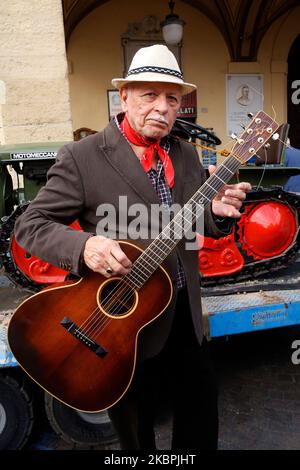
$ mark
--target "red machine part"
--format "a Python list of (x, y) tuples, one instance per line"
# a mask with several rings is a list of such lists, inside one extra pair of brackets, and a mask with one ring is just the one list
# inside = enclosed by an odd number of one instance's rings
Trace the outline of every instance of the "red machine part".
[[(49, 284), (63, 282), (69, 273), (68, 271), (65, 271), (44, 261), (37, 257), (31, 255), (19, 245), (13, 234), (11, 245), (11, 250), (14, 261), (19, 270), (24, 274), (34, 281), (39, 284)], [(81, 227), (77, 221), (70, 225), (73, 229), (82, 231)]]
[(205, 277), (218, 276), (225, 276), (241, 270), (244, 264), (244, 260), (235, 243), (234, 236), (234, 232), (229, 235), (216, 240), (208, 237), (204, 237), (199, 234), (197, 234), (199, 250), (199, 270)]
[[(266, 201), (268, 202), (255, 203), (247, 205), (240, 219), (234, 227), (232, 233), (217, 240), (197, 234), (199, 250), (199, 270), (204, 277), (210, 277), (225, 276), (240, 271), (245, 266), (245, 261), (237, 245), (236, 240), (244, 252), (254, 260), (268, 259), (281, 254), (290, 247), (297, 233), (296, 212), (283, 202), (277, 201)], [(38, 284), (50, 284), (64, 281), (69, 272), (49, 264), (36, 257), (32, 256), (19, 246), (13, 236), (11, 247), (12, 256), (18, 269)], [(82, 230), (77, 221), (70, 226), (77, 230)]]
[(281, 254), (290, 247), (296, 235), (297, 229), (295, 212), (286, 204), (278, 201), (268, 201), (254, 205), (250, 205), (246, 208), (242, 218), (238, 223), (239, 227), (238, 233), (242, 248), (250, 256), (257, 260), (262, 259), (270, 258)]
[(297, 234), (297, 222), (296, 212), (283, 202), (277, 201), (260, 202), (247, 205), (241, 217), (235, 226), (231, 234), (216, 240), (211, 238), (198, 235), (199, 257), (199, 270), (203, 276), (208, 278), (214, 276), (225, 276), (240, 271), (246, 262), (238, 248), (235, 239), (239, 244), (241, 249), (254, 260), (261, 260), (271, 258), (281, 254), (290, 247)]

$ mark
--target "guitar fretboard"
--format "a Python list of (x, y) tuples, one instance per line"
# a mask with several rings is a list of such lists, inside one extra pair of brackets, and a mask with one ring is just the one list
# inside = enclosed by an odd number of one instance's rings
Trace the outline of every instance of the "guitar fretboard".
[(205, 208), (213, 199), (223, 186), (229, 182), (240, 166), (239, 160), (233, 156), (230, 156), (218, 167), (215, 173), (211, 175), (167, 225), (138, 258), (133, 265), (130, 273), (123, 278), (128, 284), (137, 289), (141, 287), (174, 249), (176, 246), (193, 226), (197, 219), (202, 216)]
[(278, 124), (268, 115), (260, 110), (253, 118), (233, 147), (231, 155), (219, 166), (214, 174), (210, 176), (183, 207), (163, 229), (160, 233), (143, 252), (134, 263), (129, 274), (123, 277), (124, 281), (134, 288), (139, 289), (143, 285), (194, 225), (197, 219), (202, 215), (205, 208), (213, 199), (223, 186), (228, 183), (239, 167), (253, 156), (269, 139), (278, 128)]

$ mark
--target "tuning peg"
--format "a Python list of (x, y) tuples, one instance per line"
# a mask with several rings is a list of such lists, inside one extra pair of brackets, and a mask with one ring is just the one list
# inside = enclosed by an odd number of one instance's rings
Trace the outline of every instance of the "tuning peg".
[(254, 114), (250, 112), (246, 114), (248, 115), (247, 116), (251, 119), (254, 117)]
[(274, 135), (273, 133), (272, 140), (274, 140), (275, 141), (279, 139), (280, 135), (279, 137), (279, 133), (275, 133)]
[(236, 140), (238, 144), (244, 144), (244, 140), (238, 137), (235, 133), (231, 133), (230, 137), (235, 140)]
[(243, 124), (240, 124), (240, 126), (244, 131), (246, 128), (247, 127)]

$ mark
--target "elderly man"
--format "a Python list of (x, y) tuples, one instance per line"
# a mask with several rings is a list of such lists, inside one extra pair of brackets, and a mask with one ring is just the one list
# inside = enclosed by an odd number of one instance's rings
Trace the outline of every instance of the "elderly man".
[[(163, 44), (139, 49), (133, 59), (127, 77), (113, 80), (113, 85), (119, 89), (123, 112), (110, 122), (103, 131), (60, 149), (57, 161), (49, 170), (47, 183), (16, 224), (16, 239), (27, 251), (76, 274), (83, 276), (87, 268), (100, 273), (107, 278), (113, 275), (127, 275), (133, 264), (122, 250), (117, 240), (128, 236), (127, 229), (120, 221), (125, 209), (120, 204), (120, 196), (126, 197), (127, 223), (132, 221), (131, 206), (136, 203), (142, 204), (153, 219), (152, 206), (160, 204), (169, 208), (174, 203), (183, 205), (205, 181), (205, 173), (194, 147), (171, 137), (170, 133), (180, 106), (182, 95), (195, 89), (195, 85), (184, 82), (182, 75), (174, 55)], [(161, 385), (166, 385), (168, 401), (173, 405), (173, 428), (172, 449), (216, 449), (218, 432), (217, 391), (206, 340), (203, 338), (197, 250), (187, 249), (185, 236), (166, 259), (166, 267), (175, 290), (172, 301), (164, 313), (140, 332), (139, 336), (136, 369), (133, 379), (125, 395), (110, 408), (109, 412), (120, 438), (121, 448), (126, 449), (155, 449), (154, 421)], [(240, 216), (239, 209), (250, 186), (247, 182), (224, 187), (205, 211), (204, 224), (205, 233), (219, 238), (222, 234), (214, 221), (219, 218)], [(114, 240), (105, 231), (99, 232), (104, 215), (100, 208), (104, 204), (110, 204), (116, 211)], [(76, 219), (80, 221), (83, 232), (75, 231), (67, 226)], [(153, 221), (149, 216), (140, 221), (149, 229)], [(145, 246), (152, 241), (144, 237), (143, 242)]]

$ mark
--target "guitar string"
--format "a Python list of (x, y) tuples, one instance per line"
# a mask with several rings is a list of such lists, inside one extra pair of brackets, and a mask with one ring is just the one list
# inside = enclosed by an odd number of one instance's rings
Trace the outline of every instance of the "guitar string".
[[(220, 167), (220, 170), (218, 174), (220, 176), (214, 175), (213, 174), (213, 178), (216, 179), (220, 180), (221, 179), (219, 176), (224, 177), (222, 176), (226, 176), (227, 171), (228, 172), (228, 168), (226, 167)], [(176, 223), (179, 227), (181, 231), (182, 227), (182, 226), (177, 224), (177, 221), (178, 215), (177, 218), (175, 216), (172, 220), (171, 223), (175, 224), (174, 225), (174, 229), (176, 230)], [(173, 245), (173, 240), (169, 240), (169, 242), (163, 242), (160, 240), (161, 243), (169, 248)], [(211, 196), (211, 191), (208, 192), (209, 197), (204, 196), (208, 201)], [(140, 264), (140, 261), (138, 258), (136, 265), (138, 268)], [(154, 252), (155, 255), (159, 257), (159, 261), (161, 261), (161, 259), (158, 253)], [(213, 187), (212, 189), (213, 193), (217, 191)], [(124, 288), (123, 291), (119, 291), (118, 293), (123, 294), (124, 292)], [(196, 202), (192, 197), (191, 199), (195, 204)], [(222, 180), (221, 181), (222, 185), (226, 183)], [(193, 212), (188, 209), (189, 211), (192, 215), (193, 217)], [(231, 174), (235, 174), (233, 172), (229, 170)], [(126, 289), (129, 286), (125, 286), (125, 291)], [(161, 251), (162, 251), (159, 247), (157, 248)], [(141, 281), (144, 281), (143, 277)], [(119, 301), (122, 302), (123, 299)], [(168, 243), (171, 242), (171, 245)], [(107, 304), (104, 306), (107, 307)], [(177, 236), (178, 236), (177, 232), (176, 231)], [(109, 293), (112, 294), (113, 292)], [(225, 169), (225, 174), (224, 172)], [(228, 178), (228, 173), (227, 175)]]
[[(126, 302), (132, 301), (132, 297), (133, 293), (132, 289), (128, 290), (126, 285), (125, 284), (125, 289), (119, 289), (118, 294), (119, 294), (119, 298), (115, 299), (105, 304), (105, 301), (103, 304), (104, 308), (107, 307), (108, 303), (112, 304), (113, 301), (114, 303), (114, 307), (111, 311), (111, 308), (109, 312), (112, 316), (119, 307), (120, 303), (124, 305), (127, 309), (129, 305), (126, 305)], [(90, 325), (90, 331), (89, 336), (100, 332), (102, 327), (102, 331), (107, 323), (110, 321), (105, 316), (103, 319), (100, 317), (93, 323), (95, 324)], [(120, 300), (120, 295), (121, 295), (121, 299)], [(192, 216), (194, 215), (192, 212)], [(91, 326), (93, 327), (91, 330)]]
[[(132, 289), (130, 287), (130, 290), (126, 292), (127, 286), (126, 284), (125, 286), (125, 290), (123, 289), (119, 289), (119, 294), (124, 295), (124, 293), (126, 297), (116, 302), (115, 303), (115, 308), (119, 308), (119, 304), (123, 302), (123, 301), (127, 302), (129, 300), (133, 293)], [(100, 321), (100, 325), (99, 322), (99, 315), (98, 317), (98, 321), (95, 322), (93, 330), (92, 330), (92, 334), (98, 326), (98, 333), (99, 335), (100, 328), (106, 323), (105, 320), (110, 321), (110, 317), (104, 316), (104, 320), (101, 326), (101, 318)], [(217, 192), (214, 188), (209, 185), (209, 183), (205, 182), (210, 188), (213, 192), (213, 194)], [(196, 203), (193, 198), (195, 197), (195, 195), (189, 200), (194, 200), (192, 201)], [(219, 179), (217, 175), (211, 175)], [(210, 190), (207, 194), (211, 197), (210, 192)], [(112, 301), (115, 301), (117, 299), (112, 298)], [(228, 167), (223, 167), (223, 169), (228, 169)], [(225, 182), (221, 180), (223, 184), (227, 184)], [(171, 245), (169, 246), (172, 246), (173, 242), (171, 239)], [(107, 303), (106, 306), (103, 300), (104, 306), (105, 307), (107, 307)], [(111, 314), (115, 314), (112, 310)], [(111, 296), (111, 292), (108, 297)], [(220, 175), (220, 172), (217, 173)], [(196, 195), (198, 192), (197, 190)], [(193, 212), (192, 215), (193, 217)]]
[[(253, 136), (253, 140), (254, 138), (256, 141), (256, 136), (259, 134), (257, 134)], [(270, 126), (271, 125), (268, 121), (267, 124), (268, 125)], [(262, 131), (261, 133), (265, 132), (264, 131), (264, 127)], [(274, 120), (273, 121), (274, 123)]]
[[(132, 295), (132, 291), (131, 287), (128, 291), (128, 286), (126, 285), (121, 287), (115, 294), (119, 295), (119, 298), (112, 298), (109, 300), (115, 301), (115, 308), (119, 308), (120, 303), (124, 305), (124, 302), (128, 301)], [(213, 179), (221, 180), (222, 186), (227, 183), (220, 179), (227, 175), (228, 178), (228, 170), (233, 174), (235, 172), (230, 171), (231, 165), (227, 167), (223, 166), (222, 168), (220, 165), (218, 175), (214, 174), (212, 175)], [(206, 184), (211, 188), (205, 193), (209, 196), (208, 197), (204, 196), (209, 202), (213, 196), (217, 191), (209, 185), (206, 181), (203, 186)], [(89, 324), (90, 331), (93, 333), (96, 327), (100, 327), (99, 320), (101, 321), (98, 315), (98, 321), (93, 325)], [(112, 296), (113, 292), (109, 292), (111, 293), (104, 299), (102, 303), (102, 307), (107, 309), (109, 302), (105, 304), (106, 299)], [(163, 244), (169, 248), (173, 245), (173, 240), (170, 240), (171, 244), (164, 242)], [(189, 200), (199, 205), (194, 199), (195, 195)], [(176, 218), (172, 219), (172, 223), (176, 224)], [(158, 256), (160, 261), (161, 261), (159, 254), (154, 252), (155, 255)], [(195, 216), (192, 211), (189, 210), (193, 217)], [(99, 309), (97, 308), (93, 311), (96, 313)], [(140, 264), (139, 259), (136, 265)], [(115, 314), (115, 311), (112, 311), (111, 314)], [(178, 228), (182, 229), (181, 224)], [(236, 163), (234, 160), (233, 162), (234, 166)], [(124, 297), (120, 297), (125, 294), (125, 299)], [(105, 314), (104, 321), (107, 317)], [(198, 190), (195, 194), (196, 194), (200, 191)], [(194, 223), (192, 221), (191, 225)], [(93, 328), (91, 331), (91, 326)], [(175, 228), (176, 231), (176, 225)]]
[[(131, 295), (132, 297), (132, 289), (128, 290), (129, 294), (127, 294), (126, 298), (123, 300), (126, 301), (130, 298)], [(126, 290), (127, 286), (125, 286), (125, 291), (124, 288), (122, 293), (122, 289), (119, 289), (119, 293), (121, 290), (122, 294), (121, 295), (125, 294), (126, 295)], [(115, 304), (116, 308), (118, 308), (118, 303)], [(209, 187), (215, 192), (217, 192), (213, 189), (215, 188)], [(254, 138), (257, 136), (252, 137)], [(209, 183), (208, 186), (210, 186)], [(110, 295), (111, 297), (111, 292)], [(111, 299), (114, 300), (116, 299)], [(115, 312), (110, 312), (113, 313)], [(104, 319), (106, 318), (105, 316)], [(96, 325), (97, 327), (97, 322)], [(217, 176), (216, 174), (215, 176)], [(191, 199), (193, 199), (192, 197)], [(100, 326), (99, 324), (98, 326)]]
[[(131, 287), (126, 293), (126, 289), (129, 286), (125, 285), (125, 289), (121, 289), (124, 287), (124, 281), (118, 285), (123, 284), (120, 290), (116, 292), (120, 295), (124, 295), (124, 293), (126, 297), (116, 301), (116, 299), (111, 297), (112, 296), (112, 292), (109, 293), (107, 297), (103, 300), (103, 308), (107, 308), (107, 305), (109, 302), (105, 304), (105, 302), (109, 296), (111, 301), (115, 302), (115, 308), (119, 308), (120, 301), (124, 306), (123, 302), (127, 302), (133, 294), (134, 291), (133, 291)], [(98, 321), (97, 320), (93, 326), (93, 330), (91, 330), (94, 334), (95, 328), (100, 327), (100, 328), (104, 325), (106, 318), (108, 322), (112, 320), (109, 319), (111, 318), (104, 315), (104, 322), (97, 324), (100, 322)], [(204, 185), (206, 184), (212, 189), (213, 193), (216, 193), (216, 190), (209, 185), (209, 183), (205, 182)], [(227, 169), (230, 167), (226, 167), (222, 166), (224, 167), (218, 167), (221, 169)], [(220, 174), (220, 170), (217, 175), (211, 175), (218, 178), (218, 174), (219, 176)], [(198, 203), (192, 199), (196, 196), (194, 195), (189, 201), (193, 200), (193, 202)], [(256, 139), (257, 134), (253, 136), (252, 140)], [(173, 240), (171, 240), (171, 245), (169, 246), (167, 245), (168, 248), (172, 246), (173, 242)], [(113, 311), (109, 313), (113, 314), (112, 315), (116, 312)], [(100, 309), (95, 309), (94, 312), (95, 312)], [(100, 330), (99, 328), (97, 334), (99, 334)], [(270, 122), (266, 124), (270, 126)], [(222, 183), (226, 184), (223, 180)], [(171, 220), (173, 222), (175, 218)], [(99, 321), (99, 316), (97, 316), (97, 317)], [(199, 190), (195, 193), (196, 194), (197, 194)], [(251, 141), (251, 137), (249, 140)], [(211, 195), (209, 195), (210, 199)], [(193, 217), (193, 212), (192, 215)]]
[[(87, 320), (87, 318), (78, 328), (82, 329), (85, 324)], [(164, 158), (163, 165), (165, 162), (167, 157), (167, 153)], [(94, 312), (95, 312), (100, 309), (95, 309)], [(113, 289), (116, 290), (118, 285)], [(110, 292), (110, 297), (111, 295), (114, 292)], [(121, 300), (118, 302), (122, 304), (122, 301)], [(122, 283), (123, 284), (124, 282), (124, 278)], [(141, 278), (142, 280), (144, 279), (142, 278)], [(120, 289), (119, 290), (120, 292)]]
[[(115, 307), (118, 308), (120, 303), (124, 303), (123, 302), (128, 300), (127, 296), (126, 295), (125, 300), (122, 296), (121, 299), (120, 297), (121, 296), (128, 293), (129, 296), (132, 295), (132, 291), (131, 287), (128, 291), (128, 287), (127, 285), (123, 286), (117, 291), (116, 292), (116, 288), (120, 286), (118, 284), (110, 293), (108, 297), (103, 300), (102, 305), (103, 308), (110, 308), (109, 303), (109, 302), (105, 304), (105, 301), (114, 294), (118, 294), (119, 298), (113, 298), (110, 300), (114, 301), (115, 299)], [(168, 242), (164, 242), (160, 239), (161, 243), (168, 248), (169, 248), (173, 245), (173, 240), (169, 240)], [(228, 168), (222, 167), (221, 171), (218, 173), (221, 177), (225, 176), (228, 171)], [(172, 219), (171, 223), (175, 224), (174, 225), (174, 230), (176, 231), (176, 223), (179, 227), (181, 231), (182, 225), (177, 224), (177, 220), (178, 216)], [(208, 198), (205, 196), (208, 201), (210, 200), (209, 198), (216, 192), (213, 188), (213, 193), (211, 196), (211, 190), (208, 191)], [(138, 257), (138, 259), (136, 262), (136, 268), (140, 268), (142, 259), (141, 261)], [(152, 250), (152, 253), (158, 257), (161, 263), (162, 259), (158, 253)], [(80, 329), (83, 329), (84, 324), (86, 324), (86, 320), (80, 327)], [(197, 202), (192, 199), (196, 196), (195, 195), (189, 200), (193, 200), (194, 204), (195, 203)], [(97, 313), (98, 308), (96, 308), (93, 313)], [(88, 326), (89, 328), (92, 326), (90, 321)], [(224, 170), (227, 170), (225, 174), (223, 176)], [(193, 217), (193, 212), (189, 210), (189, 211), (192, 215)], [(216, 179), (216, 175), (212, 175)], [(224, 180), (221, 184), (225, 184)], [(145, 252), (143, 252), (141, 256), (145, 254)], [(161, 251), (162, 251), (159, 247), (157, 248)], [(231, 170), (231, 174), (235, 174), (232, 172)], [(143, 277), (141, 281), (144, 281)], [(149, 254), (148, 257), (151, 259)], [(178, 237), (178, 233), (176, 232), (177, 235)], [(150, 273), (152, 274), (151, 270)], [(141, 267), (144, 268), (144, 266)], [(227, 176), (228, 178), (228, 173)], [(124, 287), (123, 289), (121, 288)], [(114, 313), (116, 312), (111, 312)]]
[[(105, 326), (109, 321), (110, 320), (106, 318), (108, 317), (104, 317), (104, 319), (100, 318), (95, 321), (97, 322), (94, 322), (93, 329), (90, 329), (90, 334), (94, 334), (99, 333), (101, 328), (102, 328), (102, 332)], [(122, 300), (121, 298), (122, 302), (124, 302), (129, 301), (132, 295), (132, 291), (127, 291), (123, 289), (122, 296), (123, 294)], [(109, 312), (113, 315), (118, 307), (118, 302), (116, 302), (113, 309)], [(173, 243), (171, 243), (172, 247)]]
[[(152, 274), (152, 271), (149, 271), (150, 270), (144, 267), (146, 266), (141, 265), (141, 262), (144, 260), (145, 254), (152, 261), (149, 254), (148, 256), (146, 251), (146, 254), (144, 251), (143, 256), (140, 257), (144, 259), (142, 259), (138, 259), (135, 264), (135, 268), (139, 269), (140, 273), (142, 273), (147, 275), (147, 277)], [(139, 276), (139, 272), (136, 273), (138, 277), (140, 277), (140, 280), (137, 279), (136, 274), (135, 276), (133, 271), (128, 275), (131, 277), (130, 281), (132, 278), (140, 282), (141, 279), (143, 283), (145, 281), (144, 277)], [(157, 252), (152, 252), (152, 254), (157, 256), (159, 258), (159, 262), (163, 261), (162, 260)], [(159, 241), (168, 248), (171, 246), (161, 240)], [(119, 287), (118, 284), (110, 294), (110, 295), (117, 289), (115, 288)], [(173, 221), (174, 225), (176, 223), (175, 219), (174, 217)], [(145, 268), (148, 272), (148, 274), (146, 273), (145, 272)], [(158, 248), (162, 253), (162, 251), (158, 246)], [(123, 292), (119, 290), (119, 293), (123, 293)], [(125, 285), (125, 290), (128, 286)], [(173, 243), (172, 239), (171, 241), (170, 239), (171, 243)], [(135, 286), (138, 287), (138, 286), (139, 285)], [(122, 302), (122, 300), (119, 301)]]
[[(117, 293), (119, 293), (119, 296), (124, 294), (125, 292), (126, 294), (126, 288), (128, 293), (129, 292), (131, 293), (128, 295), (132, 295), (132, 291), (131, 287), (128, 291), (127, 287), (127, 286), (125, 283), (125, 288), (117, 290)], [(113, 300), (114, 302), (115, 300), (115, 306), (118, 308), (121, 303), (121, 305), (123, 304), (124, 306), (123, 299), (119, 297), (119, 300), (117, 297), (117, 302), (115, 297)], [(110, 298), (113, 293), (114, 292), (110, 292)], [(127, 301), (126, 298), (124, 299), (125, 303)], [(104, 305), (107, 309), (107, 304), (105, 305), (104, 303)], [(94, 312), (95, 312), (99, 309), (95, 309)], [(117, 284), (117, 287), (113, 290), (116, 290), (118, 286)], [(124, 283), (125, 282), (121, 283), (124, 284)], [(125, 306), (126, 308), (126, 303)], [(106, 300), (105, 298), (104, 300)]]
[[(215, 188), (212, 188), (209, 184), (210, 189), (208, 193), (209, 194), (209, 198), (206, 199), (210, 202), (210, 198), (217, 192)], [(94, 334), (96, 326), (97, 327), (100, 328), (104, 323), (100, 321), (99, 320), (97, 325), (97, 322), (94, 327), (93, 332)], [(217, 177), (220, 182), (221, 180), (222, 185), (227, 184), (216, 175), (213, 175), (216, 180)], [(123, 299), (126, 301), (128, 300), (128, 296), (129, 294), (129, 298), (132, 294), (132, 292), (128, 292), (130, 293)], [(194, 200), (195, 196), (195, 195), (189, 200), (193, 200), (193, 202), (197, 204), (197, 201)], [(195, 215), (194, 213), (190, 211), (194, 220), (195, 217)], [(190, 221), (190, 225), (192, 225), (194, 221), (193, 219), (191, 223)], [(171, 245), (169, 246), (172, 246), (173, 242), (171, 239)], [(228, 170), (228, 167), (225, 168)], [(203, 207), (201, 204), (201, 208)], [(126, 296), (126, 292), (124, 292), (125, 294)], [(111, 312), (109, 313), (113, 313), (115, 312)], [(234, 174), (233, 172), (230, 173)], [(198, 192), (197, 190), (196, 195)], [(220, 172), (219, 175), (221, 174)], [(210, 193), (212, 192), (213, 194)]]
[[(119, 298), (115, 304), (113, 304), (114, 309), (111, 311), (108, 312), (113, 315), (116, 313), (116, 309), (118, 309), (120, 303), (126, 306), (126, 302), (131, 301), (131, 298), (134, 293), (134, 290), (130, 289), (128, 290), (126, 285), (124, 290), (123, 288), (123, 292), (119, 290), (119, 293), (121, 293), (121, 295), (125, 295), (125, 297), (121, 297), (121, 299)], [(102, 323), (100, 317), (94, 324), (92, 330), (90, 327), (89, 336), (93, 334), (97, 328), (101, 327), (103, 325), (103, 321)], [(168, 249), (172, 247), (174, 241), (170, 240), (171, 241), (163, 244), (168, 248)], [(155, 255), (159, 258), (160, 262), (162, 262), (165, 256), (161, 257), (160, 253), (155, 253)], [(159, 247), (158, 249), (164, 254), (164, 253)], [(131, 308), (127, 306), (127, 308), (129, 308), (130, 309)], [(145, 282), (145, 279), (142, 280)], [(114, 301), (114, 299), (111, 300)]]

